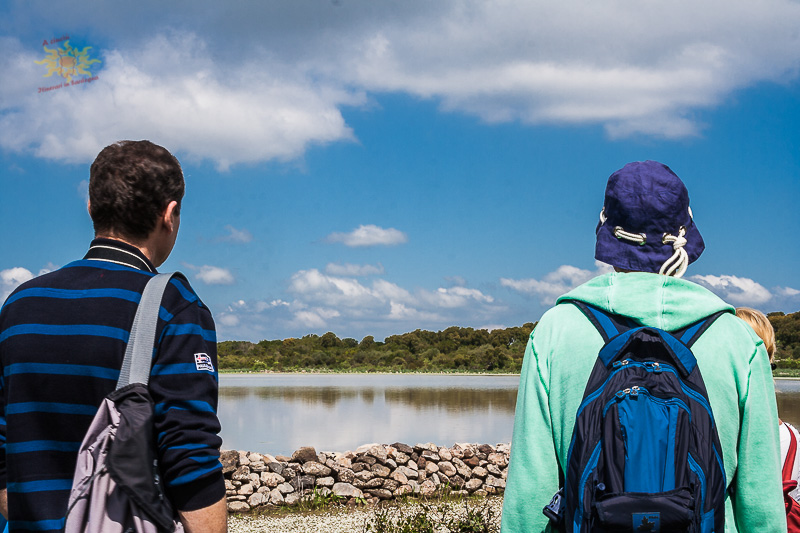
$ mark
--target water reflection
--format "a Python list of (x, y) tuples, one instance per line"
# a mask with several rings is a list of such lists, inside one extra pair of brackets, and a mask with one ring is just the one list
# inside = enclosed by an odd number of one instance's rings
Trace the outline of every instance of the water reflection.
[(457, 442), (507, 442), (511, 439), (518, 376), (352, 375), (262, 375), (222, 375), (220, 383), (220, 413), (225, 447), (289, 455), (297, 447), (308, 445), (327, 450), (347, 450), (367, 442), (434, 442), (447, 445)]
[[(448, 445), (458, 442), (509, 442), (512, 435), (518, 376), (357, 375), (303, 375), (262, 374), (258, 375), (221, 375), (219, 412), (223, 427), (224, 447), (288, 455), (298, 447), (310, 445), (320, 450), (344, 451), (369, 442), (391, 443), (397, 441), (409, 443), (426, 442)], [(778, 410), (780, 417), (800, 428), (800, 380), (778, 379), (776, 385)]]

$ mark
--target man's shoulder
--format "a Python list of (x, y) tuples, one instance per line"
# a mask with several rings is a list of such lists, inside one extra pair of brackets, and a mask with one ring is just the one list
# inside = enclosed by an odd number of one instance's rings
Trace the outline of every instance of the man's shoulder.
[(169, 311), (177, 313), (186, 308), (195, 307), (206, 313), (210, 313), (209, 309), (205, 305), (194, 290), (186, 276), (179, 272), (173, 275), (166, 289), (163, 302), (163, 306)]

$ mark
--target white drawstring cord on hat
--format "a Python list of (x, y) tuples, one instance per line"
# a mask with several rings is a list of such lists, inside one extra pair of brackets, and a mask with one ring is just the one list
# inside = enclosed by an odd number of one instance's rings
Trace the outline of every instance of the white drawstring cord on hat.
[(685, 273), (689, 263), (689, 259), (688, 254), (683, 247), (688, 243), (684, 236), (686, 231), (682, 225), (677, 236), (665, 233), (661, 241), (665, 244), (672, 244), (675, 251), (671, 257), (664, 263), (659, 271), (659, 274), (681, 278)]
[(643, 233), (633, 233), (623, 230), (620, 226), (616, 226), (614, 230), (614, 236), (620, 239), (624, 239), (639, 245), (644, 245), (646, 242), (646, 235)]

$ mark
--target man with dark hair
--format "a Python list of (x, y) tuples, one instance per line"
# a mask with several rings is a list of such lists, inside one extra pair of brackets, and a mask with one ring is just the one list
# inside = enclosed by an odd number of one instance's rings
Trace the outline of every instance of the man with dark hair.
[[(113, 390), (117, 382), (133, 318), (144, 287), (173, 249), (180, 222), (180, 204), (185, 190), (180, 164), (167, 150), (148, 141), (122, 141), (102, 150), (91, 167), (88, 206), (96, 234), (84, 258), (21, 285), (9, 296), (0, 312), (0, 417), (0, 511), (10, 518), (10, 531), (59, 532), (63, 527), (78, 448), (102, 399)], [(167, 497), (173, 503), (187, 532), (218, 533), (228, 531), (224, 484), (219, 459), (219, 423), (216, 413), (218, 391), (215, 329), (211, 314), (183, 277), (172, 278), (161, 303), (149, 387), (154, 403), (154, 427), (160, 475)]]
[[(520, 378), (510, 462), (502, 516), (502, 533), (555, 531), (542, 511), (559, 488), (566, 473), (576, 417), (588, 381), (604, 341), (597, 328), (574, 302), (593, 307), (637, 325), (675, 332), (718, 312), (722, 313), (691, 347), (704, 381), (722, 449), (722, 459), (725, 475), (725, 531), (780, 533), (787, 530), (781, 488), (777, 411), (769, 361), (762, 340), (733, 313), (734, 309), (705, 288), (680, 278), (704, 250), (704, 242), (693, 219), (686, 186), (670, 168), (656, 161), (632, 162), (610, 176), (596, 234), (595, 258), (614, 267), (614, 271), (596, 277), (559, 298), (555, 306), (544, 314), (529, 338)], [(564, 521), (568, 532), (583, 523), (570, 517)], [(640, 527), (656, 528), (645, 515)], [(598, 483), (595, 490), (604, 498), (605, 485)], [(701, 531), (713, 532), (714, 520), (710, 521)]]

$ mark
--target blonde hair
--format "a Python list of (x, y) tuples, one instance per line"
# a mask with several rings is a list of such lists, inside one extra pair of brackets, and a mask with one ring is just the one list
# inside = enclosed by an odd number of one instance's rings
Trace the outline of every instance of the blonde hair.
[(736, 309), (736, 315), (748, 323), (755, 332), (764, 342), (765, 348), (772, 362), (776, 346), (775, 334), (774, 329), (769, 320), (762, 312), (748, 307), (740, 307)]

